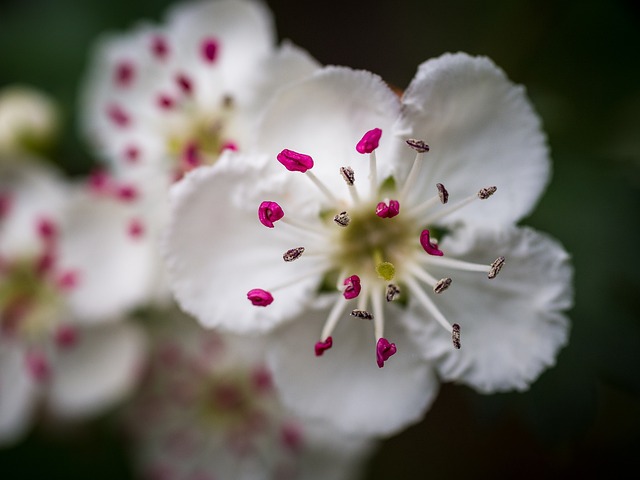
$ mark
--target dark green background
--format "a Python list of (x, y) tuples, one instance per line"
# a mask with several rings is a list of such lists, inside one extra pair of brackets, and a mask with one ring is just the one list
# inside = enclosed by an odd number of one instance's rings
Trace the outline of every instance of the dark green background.
[[(514, 81), (525, 85), (546, 126), (554, 160), (554, 178), (536, 213), (525, 222), (558, 237), (573, 256), (576, 273), (576, 305), (570, 314), (573, 322), (570, 345), (560, 353), (557, 367), (545, 373), (528, 393), (482, 396), (462, 387), (446, 386), (423, 422), (382, 443), (366, 469), (365, 480), (392, 478), (598, 478), (621, 476), (627, 468), (638, 471), (640, 446), (640, 226), (638, 220), (640, 201), (640, 9), (636, 2), (619, 0), (553, 1), (437, 1), (399, 0), (394, 2), (273, 0), (268, 2), (275, 15), (280, 36), (301, 45), (324, 64), (343, 64), (374, 71), (399, 88), (406, 86), (420, 62), (444, 52), (460, 50), (490, 56)], [(65, 116), (64, 136), (51, 156), (71, 174), (87, 173), (94, 160), (76, 133), (76, 94), (92, 42), (101, 31), (126, 28), (141, 18), (159, 19), (169, 0), (2, 0), (0, 7), (0, 86), (18, 81), (41, 88), (59, 101)], [(106, 417), (63, 434), (42, 425), (22, 445), (0, 451), (0, 478), (132, 479), (124, 444)]]

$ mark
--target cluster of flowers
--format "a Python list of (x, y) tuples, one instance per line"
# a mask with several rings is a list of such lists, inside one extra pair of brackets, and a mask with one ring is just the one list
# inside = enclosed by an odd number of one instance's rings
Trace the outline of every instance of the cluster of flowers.
[(565, 311), (572, 305), (572, 271), (567, 253), (554, 239), (517, 223), (532, 210), (549, 180), (550, 164), (545, 135), (522, 87), (514, 86), (488, 58), (450, 53), (423, 63), (401, 96), (375, 74), (343, 67), (323, 66), (290, 42), (277, 45), (270, 12), (257, 0), (217, 0), (176, 5), (161, 24), (140, 24), (128, 33), (98, 40), (82, 95), (82, 129), (102, 168), (84, 178), (69, 179), (19, 149), (49, 135), (43, 100), (8, 92), (0, 101), (0, 443), (19, 440), (43, 411), (61, 418), (85, 418), (120, 404), (142, 476), (150, 478), (351, 478), (376, 441), (423, 419), (442, 382), (459, 382), (484, 393), (526, 389), (551, 364), (569, 336)]

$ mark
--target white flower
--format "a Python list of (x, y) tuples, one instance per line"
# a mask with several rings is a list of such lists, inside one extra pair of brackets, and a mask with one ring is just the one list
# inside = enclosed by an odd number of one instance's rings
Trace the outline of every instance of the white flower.
[(347, 430), (386, 435), (419, 418), (434, 396), (438, 386), (432, 367), (445, 379), (465, 383), (484, 392), (526, 388), (554, 358), (567, 339), (568, 321), (562, 312), (571, 305), (571, 269), (564, 249), (546, 236), (513, 225), (531, 210), (549, 179), (549, 158), (539, 121), (523, 93), (490, 60), (456, 53), (425, 62), (400, 100), (376, 75), (331, 66), (280, 92), (264, 116), (258, 144), (269, 157), (238, 160), (230, 154), (211, 169), (193, 172), (172, 190), (173, 212), (166, 247), (170, 276), (178, 302), (205, 325), (239, 331), (273, 331), (270, 361), (285, 402), (299, 413), (327, 420)]
[(137, 328), (120, 321), (127, 312), (139, 304), (147, 295), (151, 263), (142, 239), (132, 236), (128, 228), (128, 207), (112, 198), (96, 198), (83, 187), (68, 184), (55, 173), (43, 167), (22, 160), (3, 167), (0, 179), (0, 355), (2, 359), (0, 372), (0, 443), (16, 440), (29, 426), (40, 396), (44, 396), (48, 408), (57, 415), (70, 417), (93, 414), (123, 397), (135, 384), (144, 355), (145, 338)]
[(233, 336), (204, 330), (186, 316), (168, 312), (172, 318), (161, 327), (156, 326), (149, 373), (137, 396), (125, 415), (125, 424), (132, 437), (131, 449), (137, 468), (145, 478), (215, 478), (244, 480), (281, 478), (292, 479), (352, 479), (372, 444), (365, 439), (340, 435), (320, 424), (301, 419), (284, 409), (264, 360), (264, 342), (258, 338)]
[(259, 113), (273, 92), (285, 84), (312, 72), (318, 65), (305, 52), (287, 43), (275, 49), (275, 35), (271, 14), (261, 2), (247, 0), (219, 0), (182, 3), (173, 8), (162, 25), (141, 24), (125, 35), (111, 35), (101, 40), (96, 47), (86, 81), (82, 102), (84, 118), (83, 125), (90, 140), (116, 170), (125, 170), (128, 175), (143, 180), (142, 187), (151, 182), (168, 184), (196, 166), (213, 163), (223, 149), (243, 149), (250, 143)]
[(39, 151), (42, 147), (46, 147), (55, 137), (58, 130), (59, 122), (57, 107), (51, 99), (42, 92), (30, 87), (19, 85), (4, 87), (0, 92), (0, 155), (4, 161), (19, 158), (13, 154), (20, 152)]

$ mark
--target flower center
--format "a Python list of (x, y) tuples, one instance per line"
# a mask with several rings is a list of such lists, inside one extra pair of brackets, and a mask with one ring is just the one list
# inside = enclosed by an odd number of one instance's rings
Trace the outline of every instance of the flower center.
[[(320, 216), (320, 225), (302, 225), (286, 217), (282, 208), (275, 202), (263, 201), (258, 210), (258, 217), (263, 225), (273, 229), (275, 222), (280, 221), (295, 228), (300, 235), (309, 235), (309, 230), (322, 238), (320, 246), (312, 243), (310, 252), (316, 248), (323, 261), (324, 285), (330, 285), (337, 272), (336, 289), (340, 292), (328, 316), (315, 349), (316, 355), (320, 356), (333, 346), (332, 333), (347, 307), (347, 303), (354, 300), (350, 316), (372, 322), (376, 341), (377, 366), (383, 367), (386, 361), (397, 352), (396, 346), (384, 337), (385, 310), (383, 299), (390, 302), (402, 297), (411, 297), (425, 309), (428, 314), (450, 333), (454, 348), (460, 348), (460, 324), (450, 324), (423, 287), (428, 285), (437, 296), (452, 285), (451, 278), (436, 279), (427, 271), (430, 265), (469, 271), (486, 272), (490, 279), (495, 277), (504, 264), (504, 257), (499, 257), (490, 265), (478, 265), (446, 257), (424, 225), (434, 225), (440, 219), (474, 201), (487, 199), (496, 191), (496, 187), (487, 187), (453, 205), (444, 207), (450, 197), (444, 185), (437, 183), (435, 195), (415, 205), (405, 202), (416, 183), (425, 155), (430, 147), (422, 141), (410, 139), (405, 142), (418, 153), (410, 172), (402, 185), (397, 188), (394, 179), (378, 184), (375, 152), (382, 133), (380, 129), (373, 129), (365, 134), (355, 149), (362, 154), (369, 154), (370, 198), (361, 199), (355, 187), (355, 175), (350, 166), (339, 169), (349, 189), (351, 206), (335, 215), (331, 223), (324, 214)], [(341, 201), (311, 171), (314, 165), (313, 159), (308, 155), (284, 149), (276, 159), (290, 171), (303, 173), (314, 183), (335, 209), (350, 202)], [(275, 300), (271, 292), (298, 282), (298, 278), (270, 290), (254, 289), (248, 292), (248, 299), (256, 306), (266, 307)], [(305, 255), (306, 248), (302, 246), (285, 251), (283, 258), (287, 262), (296, 261)], [(379, 199), (383, 191), (395, 198)], [(441, 210), (432, 212), (439, 205)]]

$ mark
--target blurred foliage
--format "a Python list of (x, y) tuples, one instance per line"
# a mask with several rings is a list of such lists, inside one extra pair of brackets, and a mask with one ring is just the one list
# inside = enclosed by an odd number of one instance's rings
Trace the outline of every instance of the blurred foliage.
[[(446, 385), (423, 422), (384, 442), (366, 470), (365, 479), (402, 478), (467, 478), (472, 475), (499, 478), (615, 477), (636, 464), (635, 454), (640, 450), (640, 247), (640, 25), (640, 8), (636, 2), (619, 0), (522, 1), (504, 0), (398, 0), (393, 3), (275, 0), (267, 1), (273, 11), (280, 36), (301, 45), (324, 64), (346, 64), (379, 73), (391, 84), (402, 89), (411, 79), (419, 62), (447, 51), (463, 51), (490, 56), (516, 82), (524, 85), (543, 119), (554, 159), (554, 177), (536, 212), (525, 222), (560, 239), (574, 258), (576, 303), (571, 315), (573, 325), (569, 346), (561, 352), (556, 367), (544, 373), (528, 392), (483, 396), (461, 387)], [(78, 92), (93, 42), (102, 32), (125, 29), (141, 19), (160, 19), (170, 0), (2, 0), (0, 14), (0, 86), (18, 82), (36, 86), (53, 96), (60, 104), (65, 120), (64, 135), (51, 157), (71, 174), (87, 173), (95, 159), (78, 134), (76, 111)], [(0, 451), (1, 478), (131, 478), (124, 445), (106, 418), (62, 433), (42, 426), (21, 445)]]

